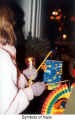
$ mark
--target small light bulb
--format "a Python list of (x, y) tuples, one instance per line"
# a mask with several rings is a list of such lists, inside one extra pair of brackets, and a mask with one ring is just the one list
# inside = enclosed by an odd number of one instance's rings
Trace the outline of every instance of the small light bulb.
[(65, 39), (67, 38), (67, 34), (63, 34), (62, 36), (64, 40)]

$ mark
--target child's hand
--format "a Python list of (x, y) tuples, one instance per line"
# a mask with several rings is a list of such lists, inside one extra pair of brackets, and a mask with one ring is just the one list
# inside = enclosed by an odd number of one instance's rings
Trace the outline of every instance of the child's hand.
[(42, 95), (42, 94), (45, 90), (46, 88), (44, 82), (37, 82), (32, 85), (31, 86), (34, 96), (37, 96), (35, 97)]
[(35, 68), (33, 66), (32, 68), (28, 68), (23, 71), (23, 74), (25, 74), (29, 80), (30, 79), (32, 78), (32, 80), (35, 80), (37, 76), (38, 73), (37, 73)]
[(44, 63), (41, 67), (41, 69), (45, 72), (47, 68), (47, 65), (45, 64)]

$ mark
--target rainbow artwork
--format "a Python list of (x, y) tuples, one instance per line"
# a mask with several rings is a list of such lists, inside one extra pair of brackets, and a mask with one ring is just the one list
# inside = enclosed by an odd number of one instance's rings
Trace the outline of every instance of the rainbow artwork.
[(75, 85), (74, 83), (70, 89), (69, 90), (67, 84), (63, 84), (65, 85), (59, 85), (61, 86), (55, 89), (57, 90), (52, 91), (48, 96), (45, 101), (42, 107), (41, 114), (45, 115), (50, 114), (62, 114), (64, 112), (65, 106), (70, 96), (72, 88), (75, 86)]

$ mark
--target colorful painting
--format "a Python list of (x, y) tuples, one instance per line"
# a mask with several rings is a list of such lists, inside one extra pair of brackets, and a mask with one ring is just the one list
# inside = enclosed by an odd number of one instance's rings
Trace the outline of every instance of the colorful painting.
[(63, 62), (62, 61), (50, 60), (46, 60), (44, 67), (45, 68), (44, 71), (44, 76), (43, 80), (44, 82), (49, 84), (52, 83), (60, 82), (62, 78), (62, 64)]

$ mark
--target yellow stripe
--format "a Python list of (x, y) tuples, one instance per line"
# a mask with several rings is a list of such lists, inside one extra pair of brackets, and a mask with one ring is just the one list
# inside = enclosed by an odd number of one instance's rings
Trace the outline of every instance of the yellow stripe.
[[(52, 51), (49, 51), (49, 52), (43, 61), (40, 65), (36, 70), (36, 72), (38, 72), (43, 64), (44, 64), (47, 59), (52, 53)], [(29, 87), (31, 84), (32, 79), (33, 81), (32, 77), (29, 79)]]

